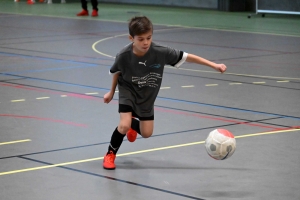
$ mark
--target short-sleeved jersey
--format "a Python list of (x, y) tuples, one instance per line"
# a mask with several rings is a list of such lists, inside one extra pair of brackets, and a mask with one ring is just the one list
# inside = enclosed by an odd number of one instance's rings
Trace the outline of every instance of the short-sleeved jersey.
[(154, 103), (160, 89), (165, 64), (178, 67), (186, 61), (187, 53), (168, 47), (157, 44), (153, 42), (145, 55), (141, 57), (136, 56), (133, 52), (132, 43), (123, 48), (117, 56), (113, 65), (110, 70), (110, 74), (120, 73), (118, 80), (119, 100), (119, 104), (123, 104), (131, 106), (134, 112), (141, 117), (148, 117), (154, 115)]

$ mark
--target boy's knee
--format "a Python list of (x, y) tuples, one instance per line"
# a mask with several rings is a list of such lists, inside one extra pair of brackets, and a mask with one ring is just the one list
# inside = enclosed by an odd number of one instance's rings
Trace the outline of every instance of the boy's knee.
[(120, 124), (118, 127), (118, 131), (122, 134), (126, 134), (127, 132), (131, 127), (130, 125)]
[(142, 132), (141, 135), (143, 138), (147, 138), (151, 137), (153, 132)]

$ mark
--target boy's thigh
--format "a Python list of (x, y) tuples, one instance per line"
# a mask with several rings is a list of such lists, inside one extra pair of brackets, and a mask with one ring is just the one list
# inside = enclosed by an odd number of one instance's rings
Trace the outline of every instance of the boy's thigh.
[(123, 122), (127, 124), (127, 123), (130, 124), (131, 124), (132, 117), (132, 113), (131, 112), (127, 112), (125, 113), (120, 113), (120, 122)]

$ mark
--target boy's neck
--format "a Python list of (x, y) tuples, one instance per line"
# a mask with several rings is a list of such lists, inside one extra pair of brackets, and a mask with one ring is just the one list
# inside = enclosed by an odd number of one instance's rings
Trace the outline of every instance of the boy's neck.
[(133, 54), (136, 56), (140, 57), (144, 56), (147, 52), (143, 53), (145, 52), (141, 52), (135, 51), (133, 48)]
[(148, 54), (146, 53), (150, 50), (149, 49), (145, 52), (141, 51), (136, 47), (135, 46), (133, 42), (132, 47), (132, 51), (135, 56), (141, 57), (145, 55), (146, 54)]

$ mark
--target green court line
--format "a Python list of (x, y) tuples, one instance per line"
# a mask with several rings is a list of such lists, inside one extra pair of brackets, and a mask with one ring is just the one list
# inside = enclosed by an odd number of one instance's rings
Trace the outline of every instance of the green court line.
[[(249, 19), (246, 17), (252, 12), (225, 12), (213, 10), (208, 10), (185, 8), (148, 6), (136, 5), (130, 5), (99, 3), (99, 17), (77, 17), (76, 15), (81, 9), (81, 3), (68, 3), (68, 0), (66, 4), (55, 3), (51, 4), (41, 3), (37, 3), (33, 5), (27, 5), (25, 0), (19, 0), (22, 2), (16, 3), (11, 0), (1, 0), (0, 6), (0, 19), (5, 20), (6, 15), (1, 15), (1, 13), (40, 16), (56, 17), (76, 19), (105, 21), (118, 22), (123, 22), (127, 23), (128, 19), (135, 15), (146, 15), (157, 25), (162, 25), (188, 27), (193, 27), (202, 28), (210, 30), (222, 30), (242, 32), (272, 34), (272, 35), (295, 36), (300, 37), (300, 16), (290, 15), (285, 15), (267, 14), (265, 18), (258, 16), (253, 17)], [(90, 2), (88, 5), (91, 8)]]

